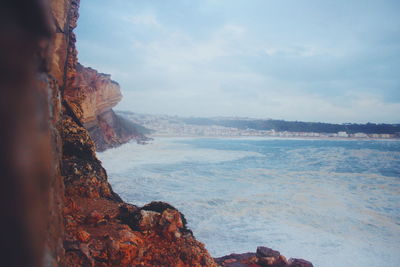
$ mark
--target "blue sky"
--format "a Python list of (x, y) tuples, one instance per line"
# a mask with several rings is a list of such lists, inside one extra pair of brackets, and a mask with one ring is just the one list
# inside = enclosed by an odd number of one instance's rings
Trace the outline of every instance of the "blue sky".
[(78, 57), (81, 63), (112, 75), (113, 80), (119, 81), (124, 98), (116, 109), (142, 113), (165, 114), (185, 116), (233, 116), (342, 123), (347, 122), (371, 122), (400, 123), (400, 0), (275, 0), (112, 0), (82, 0), (77, 32)]

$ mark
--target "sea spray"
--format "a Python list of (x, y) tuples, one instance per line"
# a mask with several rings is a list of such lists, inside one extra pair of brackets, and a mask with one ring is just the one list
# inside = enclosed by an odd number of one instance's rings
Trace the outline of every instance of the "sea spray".
[(140, 205), (156, 200), (166, 201), (180, 209), (185, 215), (196, 237), (205, 243), (213, 256), (221, 256), (234, 252), (253, 251), (258, 244), (274, 247), (286, 255), (307, 258), (317, 266), (325, 267), (342, 266), (379, 266), (383, 257), (387, 266), (398, 266), (400, 259), (400, 142), (392, 141), (291, 140), (287, 139), (229, 139), (161, 138), (146, 146), (131, 143), (99, 154), (107, 170), (113, 187), (125, 200)]

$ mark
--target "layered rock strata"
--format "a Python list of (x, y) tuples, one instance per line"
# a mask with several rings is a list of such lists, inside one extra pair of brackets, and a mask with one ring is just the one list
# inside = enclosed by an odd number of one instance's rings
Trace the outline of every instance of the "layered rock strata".
[[(7, 51), (1, 55), (0, 86), (2, 92), (0, 115), (2, 126), (8, 131), (0, 131), (1, 166), (2, 176), (0, 189), (2, 220), (0, 247), (3, 266), (211, 266), (233, 264), (235, 259), (232, 255), (227, 258), (214, 260), (202, 244), (195, 239), (191, 231), (187, 228), (184, 216), (171, 205), (159, 201), (140, 207), (126, 203), (113, 191), (107, 180), (107, 173), (96, 156), (95, 144), (87, 128), (98, 128), (91, 131), (95, 140), (97, 135), (102, 136), (105, 148), (129, 139), (131, 128), (122, 124), (110, 108), (121, 99), (118, 85), (108, 76), (78, 65), (74, 31), (78, 17), (79, 0), (26, 0), (8, 1), (0, 12), (0, 51)], [(276, 266), (264, 264), (278, 263), (274, 256), (267, 255), (250, 260), (236, 260), (237, 264), (257, 264), (261, 266)], [(289, 266), (306, 266), (288, 262)]]
[(65, 89), (64, 94), (64, 98), (80, 121), (88, 131), (96, 146), (97, 151), (103, 151), (108, 148), (114, 147), (127, 142), (132, 139), (143, 140), (145, 136), (139, 132), (135, 126), (115, 113), (112, 109), (121, 101), (122, 97), (119, 84), (111, 79), (110, 75), (100, 73), (93, 69), (85, 67), (78, 63), (73, 66), (75, 66), (74, 73), (71, 77), (69, 85)]

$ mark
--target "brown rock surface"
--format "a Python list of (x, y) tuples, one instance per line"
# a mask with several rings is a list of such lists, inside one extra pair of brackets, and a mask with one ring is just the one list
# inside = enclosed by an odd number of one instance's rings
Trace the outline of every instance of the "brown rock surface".
[(76, 76), (72, 85), (65, 90), (64, 97), (68, 101), (83, 124), (87, 125), (89, 128), (97, 123), (97, 116), (102, 114), (110, 110), (121, 101), (122, 97), (119, 84), (112, 80), (111, 81), (110, 75), (102, 74), (91, 68), (87, 68), (77, 63), (76, 70)]
[(73, 112), (88, 131), (96, 146), (96, 151), (102, 151), (108, 148), (114, 147), (127, 142), (132, 139), (142, 139), (145, 137), (139, 133), (133, 124), (114, 113), (112, 109), (115, 106), (121, 101), (122, 97), (119, 84), (111, 79), (110, 75), (100, 73), (93, 69), (82, 66), (78, 63), (74, 65), (73, 60), (71, 60), (71, 66), (76, 66), (73, 77), (69, 79), (71, 81), (65, 89), (64, 93), (64, 97), (71, 108)]
[(213, 260), (205, 249), (203, 244), (198, 242), (184, 224), (185, 220), (177, 210), (168, 204), (156, 202), (148, 205), (141, 209), (123, 202), (112, 190), (107, 181), (106, 173), (96, 157), (93, 143), (86, 129), (78, 125), (70, 116), (64, 116), (63, 126), (60, 130), (63, 142), (63, 148), (62, 173), (64, 177), (66, 204), (64, 209), (66, 261), (68, 265), (81, 264), (88, 264), (92, 266), (216, 266)]
[(291, 259), (287, 260), (282, 254), (281, 256), (279, 252), (266, 247), (258, 247), (256, 253), (233, 254), (215, 259), (215, 260), (220, 266), (227, 267), (313, 267), (312, 263), (302, 259)]

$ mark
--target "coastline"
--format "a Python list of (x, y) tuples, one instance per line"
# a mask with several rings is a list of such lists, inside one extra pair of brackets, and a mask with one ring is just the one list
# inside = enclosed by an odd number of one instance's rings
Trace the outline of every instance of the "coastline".
[(217, 135), (213, 136), (191, 135), (181, 135), (153, 134), (146, 137), (153, 138), (176, 138), (199, 139), (226, 139), (257, 140), (315, 140), (338, 141), (400, 141), (400, 138), (367, 138), (345, 137), (347, 138), (341, 137), (298, 137), (292, 136), (294, 137), (276, 136), (225, 136)]

